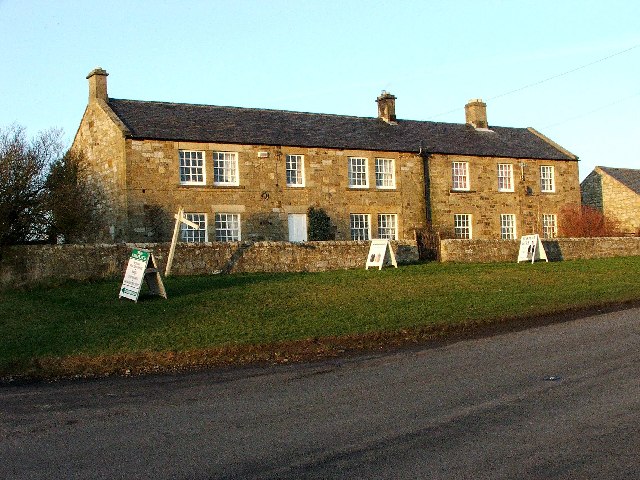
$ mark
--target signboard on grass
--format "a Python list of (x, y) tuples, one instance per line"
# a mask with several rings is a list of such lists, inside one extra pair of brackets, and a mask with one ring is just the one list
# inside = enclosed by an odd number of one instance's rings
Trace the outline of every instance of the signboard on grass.
[(373, 239), (371, 243), (366, 263), (366, 270), (371, 266), (376, 266), (381, 270), (387, 259), (386, 265), (392, 264), (397, 269), (397, 263), (392, 249), (389, 240), (385, 239)]
[(538, 234), (530, 235), (522, 236), (518, 257), (518, 263), (522, 261), (531, 261), (532, 264), (537, 260), (543, 260), (548, 262), (545, 250)]
[(146, 280), (150, 293), (166, 298), (166, 292), (158, 271), (155, 259), (150, 251), (141, 249), (134, 248), (131, 253), (123, 281), (120, 289), (119, 298), (127, 298), (137, 302), (143, 282)]

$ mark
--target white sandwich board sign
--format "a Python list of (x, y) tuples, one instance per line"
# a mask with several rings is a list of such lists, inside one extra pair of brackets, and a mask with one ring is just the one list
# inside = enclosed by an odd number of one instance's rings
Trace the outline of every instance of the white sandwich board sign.
[(397, 269), (397, 263), (392, 249), (389, 240), (385, 239), (373, 239), (371, 243), (366, 263), (366, 270), (371, 266), (375, 267), (376, 265), (380, 270), (386, 262), (387, 265), (392, 265)]
[(155, 259), (150, 251), (141, 249), (134, 248), (130, 256), (124, 278), (120, 289), (119, 298), (127, 298), (137, 302), (143, 282), (146, 280), (150, 293), (167, 298), (166, 292), (161, 278), (159, 273)]
[(543, 245), (538, 234), (530, 235), (522, 236), (520, 246), (518, 257), (518, 263), (522, 261), (531, 261), (532, 264), (537, 260), (541, 260), (548, 261)]

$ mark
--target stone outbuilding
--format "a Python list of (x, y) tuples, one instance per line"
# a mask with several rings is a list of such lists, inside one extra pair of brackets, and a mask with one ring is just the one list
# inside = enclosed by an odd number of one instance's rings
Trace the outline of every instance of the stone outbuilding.
[(604, 216), (615, 221), (622, 233), (630, 235), (640, 235), (640, 169), (615, 168), (598, 166), (581, 183), (582, 204), (596, 209), (602, 212)]
[(107, 72), (99, 67), (88, 74), (89, 101), (71, 148), (84, 154), (92, 181), (103, 191), (107, 206), (107, 228), (95, 236), (110, 241), (164, 241), (170, 238), (173, 215), (181, 205), (189, 219), (202, 227), (197, 230), (184, 226), (181, 239), (188, 242), (263, 240), (308, 241), (309, 208), (322, 209), (330, 218), (332, 235), (337, 240), (367, 240), (374, 238), (413, 240), (417, 231), (429, 228), (451, 237), (514, 239), (533, 232), (552, 238), (559, 230), (557, 214), (565, 205), (580, 203), (577, 157), (532, 128), (495, 127), (487, 121), (486, 104), (477, 98), (467, 103), (465, 124), (398, 119), (395, 96), (384, 91), (377, 99), (378, 117), (361, 117), (233, 107), (115, 99), (107, 95)]

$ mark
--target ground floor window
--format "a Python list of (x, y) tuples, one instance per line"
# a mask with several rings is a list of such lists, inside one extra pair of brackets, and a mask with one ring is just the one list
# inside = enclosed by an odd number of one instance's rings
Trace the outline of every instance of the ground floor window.
[(383, 239), (397, 240), (397, 214), (378, 214), (378, 238)]
[(370, 240), (370, 223), (369, 218), (371, 217), (367, 214), (350, 214), (350, 222), (351, 240)]
[(220, 213), (215, 214), (215, 231), (216, 241), (223, 242), (233, 242), (240, 241), (241, 237), (240, 222), (240, 214)]
[(516, 235), (515, 214), (500, 214), (501, 224), (501, 239), (511, 240), (516, 239)]
[(190, 221), (198, 225), (200, 229), (196, 229), (183, 223), (179, 224), (181, 229), (180, 236), (182, 242), (193, 243), (198, 243), (207, 242), (207, 216), (203, 213), (185, 213), (185, 218)]
[(464, 239), (472, 239), (471, 215), (467, 214), (454, 214), (454, 232), (455, 238)]
[(543, 214), (542, 218), (543, 234), (543, 238), (555, 238), (557, 235), (557, 219), (555, 214)]

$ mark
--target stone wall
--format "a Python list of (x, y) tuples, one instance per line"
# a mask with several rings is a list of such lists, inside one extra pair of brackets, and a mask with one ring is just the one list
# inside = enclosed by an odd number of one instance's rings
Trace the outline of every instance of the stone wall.
[(640, 196), (625, 185), (603, 172), (601, 179), (602, 185), (602, 198), (603, 206), (602, 211), (606, 217), (614, 219), (618, 224), (621, 232), (625, 234), (635, 234), (640, 231)]
[(631, 189), (611, 176), (598, 166), (581, 182), (582, 203), (600, 211), (608, 218), (616, 222), (621, 234), (635, 235), (640, 231), (640, 196)]
[(86, 172), (89, 182), (94, 185), (104, 203), (102, 209), (104, 224), (102, 231), (94, 232), (93, 238), (97, 241), (117, 241), (123, 239), (126, 229), (127, 222), (126, 213), (126, 178), (127, 174), (124, 153), (124, 143), (123, 131), (124, 127), (115, 116), (104, 100), (91, 99), (85, 111), (71, 148), (74, 152), (83, 154), (86, 164)]
[[(334, 241), (297, 243), (280, 242), (185, 244), (177, 245), (171, 275), (193, 275), (218, 273), (263, 272), (286, 272), (321, 271), (354, 268), (364, 268), (370, 242), (345, 242)], [(132, 247), (145, 248), (152, 251), (163, 275), (170, 244), (74, 245), (47, 245), (17, 246), (5, 248), (0, 259), (0, 288), (22, 287), (43, 283), (59, 283), (66, 280), (87, 280), (118, 277), (123, 276)], [(418, 252), (416, 242), (391, 242), (398, 264), (418, 262)]]
[[(428, 176), (427, 180), (430, 202), (428, 206), (428, 213), (434, 231), (440, 232), (443, 237), (454, 238), (454, 214), (471, 214), (472, 239), (499, 239), (501, 234), (500, 214), (515, 214), (517, 237), (542, 231), (542, 214), (558, 215), (564, 205), (580, 205), (580, 190), (577, 161), (559, 161), (489, 157), (473, 157), (457, 155), (430, 155), (428, 162)], [(469, 191), (457, 191), (452, 188), (452, 162), (468, 162)], [(513, 191), (498, 191), (498, 164), (511, 164), (513, 176)], [(540, 166), (553, 166), (555, 188), (553, 192), (542, 192), (540, 184)]]
[[(635, 256), (640, 256), (640, 237), (624, 237), (606, 238), (601, 237), (597, 238), (559, 238), (551, 240), (543, 240), (543, 245), (549, 261), (569, 260), (583, 258), (597, 258)], [(442, 262), (517, 262), (520, 240), (476, 240), (442, 239), (440, 246), (440, 258)]]
[(582, 204), (603, 212), (603, 203), (602, 180), (601, 175), (597, 170), (593, 170), (581, 183), (581, 198)]

